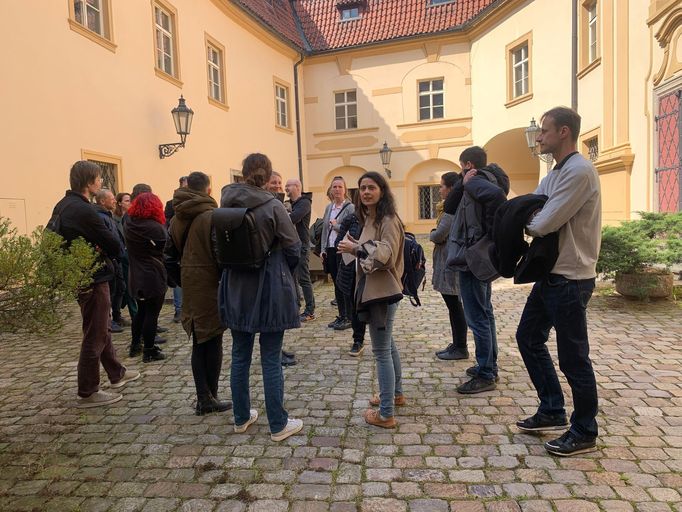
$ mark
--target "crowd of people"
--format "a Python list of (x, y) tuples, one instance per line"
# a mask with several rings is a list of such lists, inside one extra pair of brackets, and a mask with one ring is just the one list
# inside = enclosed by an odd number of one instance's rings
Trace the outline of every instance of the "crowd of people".
[[(218, 264), (215, 215), (219, 204), (212, 198), (210, 178), (199, 170), (181, 178), (172, 198), (165, 207), (148, 185), (138, 183), (130, 194), (101, 190), (101, 171), (95, 163), (79, 160), (70, 170), (70, 189), (56, 206), (50, 223), (68, 242), (81, 236), (99, 251), (103, 263), (78, 298), (83, 320), (83, 339), (78, 369), (78, 408), (108, 405), (121, 399), (121, 394), (99, 390), (101, 362), (114, 390), (140, 377), (140, 372), (122, 366), (111, 343), (111, 332), (121, 332), (126, 324), (120, 310), (127, 308), (132, 321), (129, 355), (150, 363), (164, 359), (158, 321), (169, 283), (174, 289), (175, 321), (180, 321), (192, 345), (191, 362), (197, 396), (196, 415), (233, 410), (235, 432), (244, 433), (258, 418), (258, 409), (251, 408), (249, 379), (254, 343), (258, 334), (266, 411), (272, 440), (280, 441), (301, 431), (303, 420), (290, 418), (285, 408), (283, 367), (296, 364), (295, 354), (283, 350), (284, 332), (316, 319), (316, 306), (310, 272), (312, 194), (304, 193), (299, 179), (288, 179), (285, 186), (266, 155), (254, 152), (243, 159), (242, 180), (222, 189), (219, 210), (251, 215), (254, 241), (264, 249), (268, 257), (247, 267)], [(568, 456), (596, 449), (597, 382), (590, 362), (586, 307), (594, 287), (600, 238), (601, 212), (599, 181), (593, 164), (576, 151), (581, 118), (573, 109), (558, 107), (545, 112), (537, 141), (543, 153), (551, 154), (557, 163), (533, 193), (507, 200), (510, 180), (499, 166), (488, 163), (485, 150), (473, 145), (459, 155), (461, 171), (442, 174), (436, 224), (429, 237), (434, 244), (432, 285), (442, 296), (448, 311), (453, 341), (435, 355), (443, 360), (468, 360), (467, 330), (474, 336), (475, 360), (456, 392), (467, 395), (494, 390), (499, 384), (498, 353), (491, 283), (509, 264), (509, 237), (535, 236), (526, 257), (536, 277), (517, 330), (516, 342), (540, 401), (537, 413), (516, 423), (520, 430), (530, 432), (565, 430), (562, 436), (544, 444), (549, 453)], [(328, 189), (329, 202), (324, 211), (319, 245), (324, 271), (332, 277), (337, 316), (327, 327), (340, 331), (352, 329), (350, 356), (362, 355), (367, 329), (375, 361), (379, 393), (371, 397), (363, 418), (370, 425), (395, 429), (397, 407), (409, 403), (402, 386), (400, 350), (393, 329), (403, 291), (405, 229), (389, 184), (381, 173), (367, 172), (360, 177), (353, 201), (343, 176), (334, 177)], [(559, 365), (573, 392), (574, 412), (567, 420), (563, 393), (546, 344), (551, 327), (556, 331)], [(230, 402), (219, 398), (219, 380), (222, 369), (224, 331), (231, 332)], [(555, 257), (532, 259), (536, 240)]]

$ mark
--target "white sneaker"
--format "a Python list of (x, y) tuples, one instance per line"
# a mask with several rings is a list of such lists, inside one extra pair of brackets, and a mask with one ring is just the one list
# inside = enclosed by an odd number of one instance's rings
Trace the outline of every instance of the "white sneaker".
[(271, 439), (278, 442), (283, 440), (297, 433), (302, 430), (303, 425), (303, 421), (300, 419), (293, 419), (289, 418), (286, 426), (281, 432), (271, 434)]
[(139, 379), (141, 375), (139, 371), (125, 369), (127, 370), (121, 380), (116, 383), (113, 383), (109, 386), (112, 388), (118, 388), (122, 387), (128, 383)]
[(250, 409), (250, 417), (244, 424), (240, 425), (234, 425), (234, 433), (242, 433), (246, 432), (250, 425), (256, 422), (258, 418), (258, 411), (254, 409)]
[(117, 394), (109, 393), (102, 391), (98, 391), (87, 397), (78, 397), (76, 407), (81, 408), (88, 408), (109, 405), (119, 401), (122, 399), (122, 394)]

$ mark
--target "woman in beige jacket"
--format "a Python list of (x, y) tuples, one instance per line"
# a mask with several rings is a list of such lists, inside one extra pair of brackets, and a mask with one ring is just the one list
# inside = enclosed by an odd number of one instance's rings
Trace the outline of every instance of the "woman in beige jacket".
[(358, 267), (355, 301), (359, 318), (368, 323), (379, 383), (379, 396), (371, 397), (370, 405), (379, 405), (379, 410), (368, 409), (364, 415), (365, 421), (370, 424), (386, 428), (395, 428), (394, 405), (405, 405), (405, 399), (402, 389), (400, 356), (392, 334), (393, 325), (399, 302), (403, 296), (401, 278), (403, 270), (404, 234), (403, 225), (396, 212), (395, 201), (385, 178), (377, 172), (366, 172), (358, 182), (359, 191), (355, 213), (363, 227), (360, 239), (356, 240), (348, 236), (338, 244), (338, 252), (356, 255)]

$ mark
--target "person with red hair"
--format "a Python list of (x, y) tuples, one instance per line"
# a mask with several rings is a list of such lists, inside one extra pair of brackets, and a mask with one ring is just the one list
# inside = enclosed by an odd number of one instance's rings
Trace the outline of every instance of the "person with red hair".
[(138, 312), (132, 323), (132, 337), (129, 356), (134, 357), (143, 352), (143, 363), (165, 359), (165, 355), (155, 341), (159, 316), (167, 289), (167, 276), (163, 258), (163, 250), (167, 237), (162, 201), (151, 192), (144, 192), (135, 197), (127, 213), (129, 218), (123, 227), (129, 259), (129, 277), (130, 295), (138, 302)]

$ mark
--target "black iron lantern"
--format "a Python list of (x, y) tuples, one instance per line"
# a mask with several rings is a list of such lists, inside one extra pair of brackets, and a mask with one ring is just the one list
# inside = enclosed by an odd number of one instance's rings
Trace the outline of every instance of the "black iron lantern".
[(388, 167), (390, 163), (392, 151), (388, 146), (386, 142), (384, 142), (382, 149), (379, 151), (381, 162), (388, 177), (391, 178), (391, 172)]
[(192, 109), (187, 106), (184, 98), (181, 94), (178, 105), (171, 112), (175, 126), (176, 132), (180, 137), (181, 141), (178, 143), (163, 144), (159, 145), (159, 155), (161, 159), (173, 155), (178, 148), (185, 146), (186, 138), (190, 133), (194, 113)]

